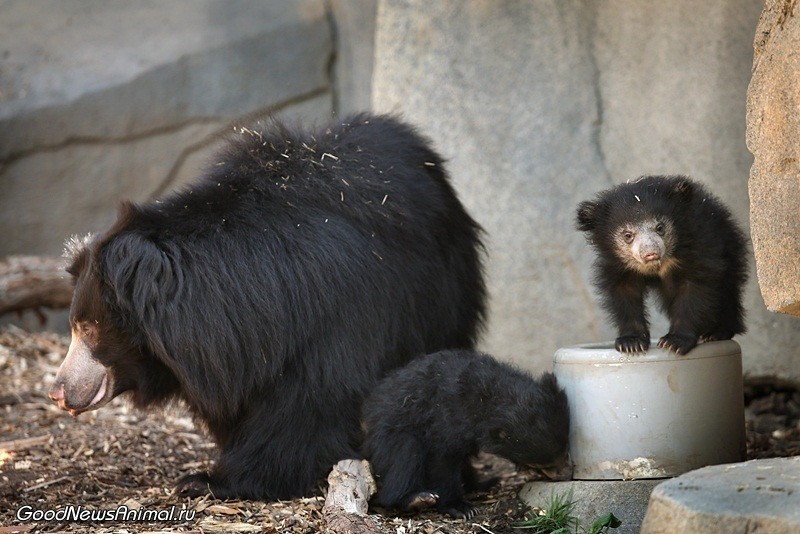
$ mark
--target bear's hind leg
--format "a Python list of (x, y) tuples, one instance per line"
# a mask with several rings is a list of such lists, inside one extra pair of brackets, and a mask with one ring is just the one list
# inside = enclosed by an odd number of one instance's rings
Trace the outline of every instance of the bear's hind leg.
[(466, 492), (475, 492), (480, 493), (489, 491), (493, 487), (500, 481), (500, 477), (495, 476), (485, 480), (481, 479), (477, 471), (471, 463), (467, 461), (462, 468), (462, 474), (463, 486)]
[(181, 477), (176, 484), (174, 492), (181, 497), (189, 497), (193, 498), (207, 495), (211, 495), (213, 498), (223, 500), (238, 497), (238, 493), (231, 491), (231, 489), (225, 485), (220, 483), (208, 472), (198, 472)]
[(435, 506), (439, 512), (458, 518), (469, 520), (478, 513), (478, 508), (468, 501), (465, 497), (462, 477), (465, 467), (470, 462), (467, 456), (453, 456), (442, 454), (431, 458), (428, 464), (427, 483), (440, 496)]
[(358, 424), (347, 425), (345, 421), (357, 423), (356, 407), (344, 402), (333, 403), (339, 416), (324, 414), (317, 417), (310, 415), (302, 402), (297, 402), (285, 391), (276, 390), (274, 395), (263, 395), (258, 404), (251, 404), (232, 429), (222, 440), (218, 435), (217, 441), (223, 443), (218, 460), (209, 474), (200, 473), (184, 477), (178, 484), (185, 495), (196, 495), (210, 493), (219, 498), (238, 498), (264, 500), (288, 499), (309, 494), (340, 459), (361, 458), (355, 447), (358, 440)]
[(415, 510), (435, 505), (439, 497), (433, 488), (424, 487), (425, 478), (424, 467), (426, 455), (424, 448), (417, 438), (409, 434), (389, 432), (377, 432), (369, 436), (365, 448), (375, 476), (378, 489), (375, 502), (383, 507), (402, 510)]
[(718, 300), (713, 325), (708, 331), (703, 333), (700, 338), (703, 342), (733, 339), (734, 335), (745, 333), (746, 329), (744, 323), (744, 312), (741, 301), (741, 285), (742, 281), (732, 279), (729, 284), (722, 285), (717, 289)]

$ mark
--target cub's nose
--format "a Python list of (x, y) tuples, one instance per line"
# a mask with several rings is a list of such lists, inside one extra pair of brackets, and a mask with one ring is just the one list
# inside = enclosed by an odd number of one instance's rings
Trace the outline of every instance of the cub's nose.
[(660, 254), (657, 252), (649, 252), (644, 255), (643, 258), (646, 262), (656, 261), (660, 259)]

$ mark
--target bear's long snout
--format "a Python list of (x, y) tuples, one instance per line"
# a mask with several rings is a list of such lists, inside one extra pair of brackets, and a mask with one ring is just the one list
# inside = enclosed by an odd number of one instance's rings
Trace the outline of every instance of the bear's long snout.
[(49, 389), (49, 397), (62, 409), (76, 415), (81, 412), (98, 407), (110, 398), (110, 390), (107, 369), (93, 357), (91, 349), (81, 337), (73, 332), (72, 339), (67, 354), (58, 371), (54, 382)]

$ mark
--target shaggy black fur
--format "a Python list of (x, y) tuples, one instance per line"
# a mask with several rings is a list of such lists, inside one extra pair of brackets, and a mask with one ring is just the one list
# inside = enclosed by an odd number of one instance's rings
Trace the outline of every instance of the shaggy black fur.
[(387, 372), (422, 354), (448, 347), (473, 347), (483, 320), (485, 295), (480, 256), (479, 227), (462, 207), (447, 179), (442, 160), (412, 128), (390, 117), (361, 115), (316, 131), (299, 131), (274, 122), (259, 132), (242, 128), (202, 179), (178, 193), (143, 205), (124, 204), (116, 224), (105, 234), (78, 248), (70, 270), (76, 278), (76, 294), (71, 313), (72, 325), (98, 325), (93, 353), (110, 371), (115, 395), (130, 390), (137, 406), (147, 407), (181, 397), (217, 442), (222, 452), (212, 472), (187, 476), (179, 485), (188, 495), (211, 491), (218, 498), (282, 499), (303, 494), (340, 459), (359, 456), (361, 401)]
[(481, 485), (469, 459), (480, 451), (496, 454), (519, 464), (542, 467), (566, 460), (569, 432), (569, 411), (566, 395), (549, 372), (536, 381), (530, 375), (485, 355), (468, 351), (441, 351), (416, 360), (386, 377), (364, 403), (363, 418), (366, 435), (363, 452), (371, 463), (379, 488), (374, 502), (385, 507), (406, 510), (435, 504), (439, 511), (458, 517), (470, 517), (475, 511), (465, 497), (465, 490), (486, 489), (493, 481)]
[(747, 278), (747, 262), (746, 239), (726, 207), (703, 187), (683, 176), (650, 176), (600, 192), (595, 200), (581, 203), (577, 212), (577, 228), (586, 233), (597, 251), (595, 283), (602, 295), (604, 305), (618, 329), (617, 351), (634, 353), (646, 351), (650, 344), (649, 327), (644, 304), (644, 294), (650, 288), (656, 289), (671, 323), (669, 332), (659, 340), (659, 346), (684, 354), (696, 346), (698, 340), (723, 340), (745, 332), (742, 291)]

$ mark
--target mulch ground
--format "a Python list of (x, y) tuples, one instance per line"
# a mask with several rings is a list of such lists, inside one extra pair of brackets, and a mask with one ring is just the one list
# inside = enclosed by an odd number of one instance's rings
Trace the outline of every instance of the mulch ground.
[[(181, 499), (171, 494), (172, 483), (183, 474), (211, 466), (216, 452), (213, 444), (178, 405), (164, 412), (142, 413), (131, 410), (123, 399), (117, 399), (100, 410), (74, 418), (58, 409), (47, 397), (48, 388), (65, 353), (69, 339), (53, 334), (31, 334), (12, 326), (0, 329), (0, 534), (15, 532), (189, 532), (206, 533), (223, 532), (310, 533), (326, 531), (322, 513), (325, 487), (307, 498), (273, 503), (254, 501), (222, 501), (211, 498)], [(473, 497), (482, 512), (469, 521), (451, 520), (431, 512), (411, 516), (369, 515), (385, 532), (401, 534), (493, 533), (522, 532), (511, 527), (523, 519), (527, 510), (515, 497), (522, 485), (533, 478), (531, 473), (519, 472), (509, 462), (483, 455), (476, 464), (485, 477), (499, 476), (502, 482), (490, 493)], [(748, 458), (764, 458), (800, 455), (800, 391), (790, 384), (764, 380), (745, 384)], [(159, 519), (139, 522), (103, 521), (78, 521), (62, 518), (19, 521), (17, 512), (61, 510), (70, 505), (84, 507), (78, 511), (155, 510), (165, 514), (174, 506), (175, 514), (182, 509), (196, 513), (193, 520)]]

